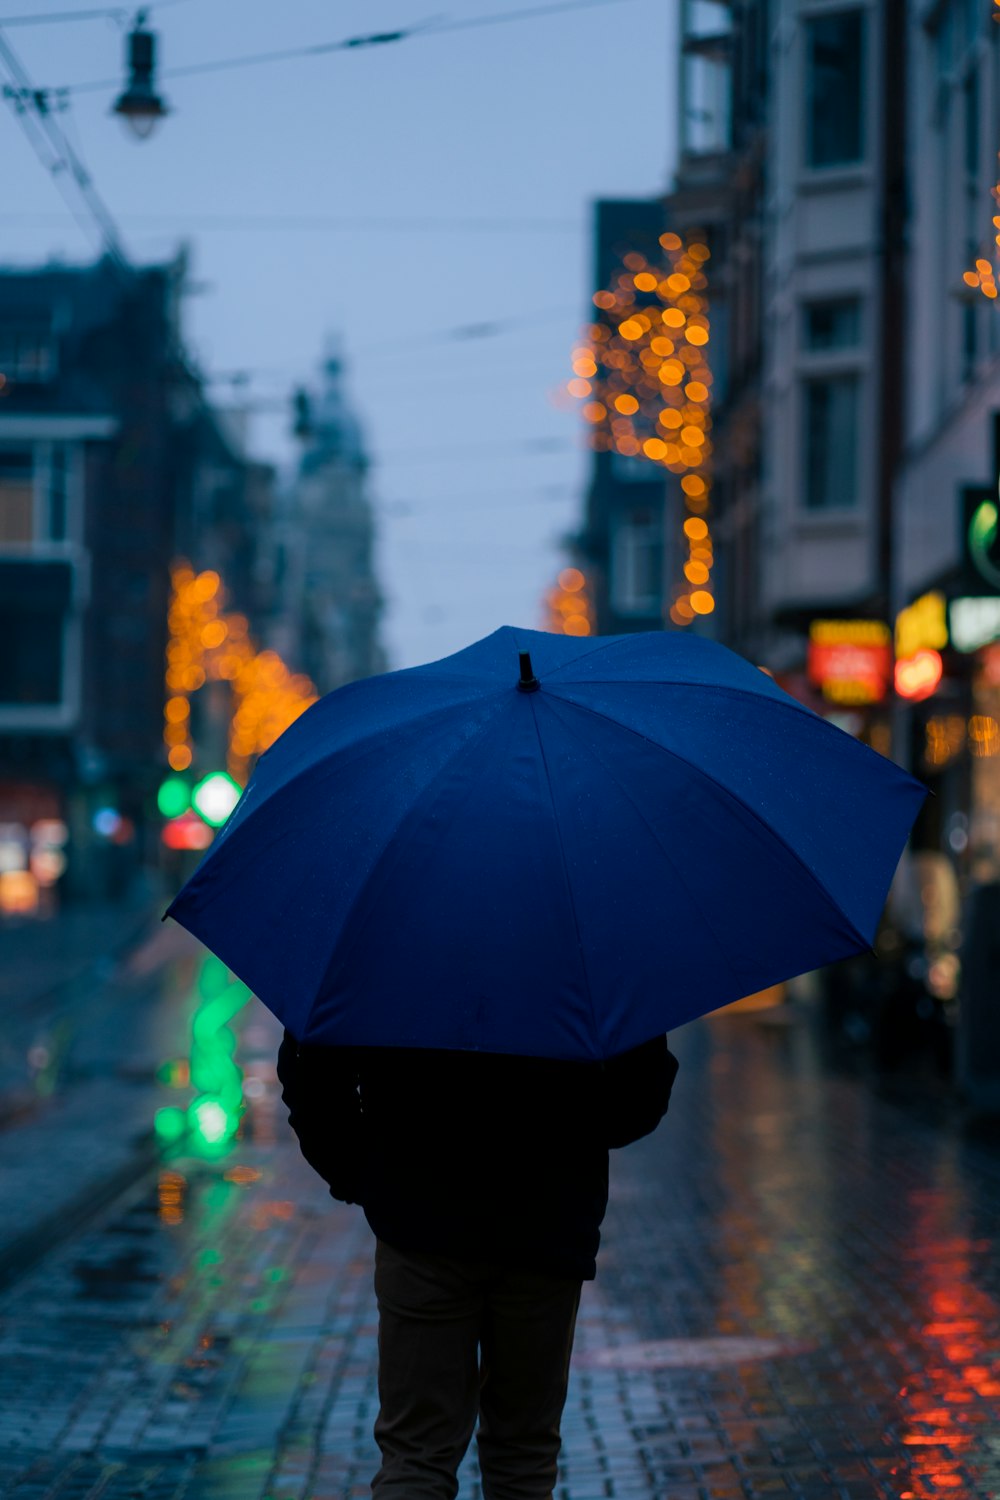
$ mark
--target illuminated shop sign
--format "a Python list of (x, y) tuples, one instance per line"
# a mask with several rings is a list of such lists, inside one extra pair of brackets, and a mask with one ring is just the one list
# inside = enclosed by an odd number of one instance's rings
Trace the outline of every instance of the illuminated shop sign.
[(948, 608), (950, 638), (953, 646), (960, 652), (971, 652), (1000, 639), (1000, 596), (958, 597), (951, 601)]
[(932, 695), (940, 683), (943, 673), (943, 662), (939, 652), (932, 649), (921, 649), (910, 656), (898, 659), (895, 666), (894, 681), (896, 691), (899, 696), (914, 701), (920, 701)]
[(967, 554), (977, 574), (992, 588), (1000, 589), (1000, 558), (997, 553), (998, 527), (998, 504), (994, 497), (985, 497), (971, 502), (966, 531)]
[(880, 702), (886, 695), (892, 672), (891, 636), (888, 626), (880, 620), (814, 620), (810, 628), (807, 668), (810, 680), (818, 686), (828, 701), (849, 705), (862, 705)]
[(945, 597), (941, 592), (931, 591), (921, 596), (897, 615), (895, 626), (895, 650), (897, 658), (910, 658), (925, 650), (938, 651), (948, 645), (948, 632)]

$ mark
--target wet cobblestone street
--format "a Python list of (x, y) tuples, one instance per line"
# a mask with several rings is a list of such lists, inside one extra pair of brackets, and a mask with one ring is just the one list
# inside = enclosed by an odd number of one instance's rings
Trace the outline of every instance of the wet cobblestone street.
[[(771, 1495), (849, 1500), (987, 1500), (1000, 1492), (1000, 1149), (964, 1135), (954, 1119), (899, 1107), (863, 1080), (826, 1071), (803, 1023), (771, 1027), (747, 1015), (698, 1023), (671, 1038), (682, 1064), (670, 1114), (656, 1135), (617, 1156), (597, 1282), (585, 1288), (564, 1429), (561, 1500), (712, 1500)], [(272, 1088), (254, 1103), (251, 1134), (217, 1162), (174, 1159), (11, 1287), (0, 1302), (0, 1492), (14, 1500), (327, 1500), (366, 1495), (374, 1463), (376, 1329), (369, 1234), (359, 1211), (332, 1204), (297, 1154)], [(461, 1500), (479, 1495), (474, 1451), (463, 1466)]]

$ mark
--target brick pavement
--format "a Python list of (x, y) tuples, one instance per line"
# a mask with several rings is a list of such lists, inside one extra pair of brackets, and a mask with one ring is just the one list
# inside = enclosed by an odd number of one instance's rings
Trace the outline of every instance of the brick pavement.
[(166, 903), (153, 878), (143, 873), (119, 901), (69, 902), (57, 908), (48, 916), (0, 919), (4, 963), (0, 969), (0, 1014), (6, 1013), (11, 1006), (19, 1007), (57, 988), (77, 984), (98, 964), (105, 973), (113, 968), (116, 954), (136, 941), (145, 928), (158, 918)]
[[(54, 974), (63, 973), (71, 952), (79, 983), (67, 984), (52, 1003), (25, 1004), (0, 1018), (0, 1284), (37, 1252), (38, 1243), (54, 1232), (62, 1233), (156, 1160), (152, 1124), (155, 1107), (176, 1102), (171, 1091), (155, 1083), (156, 1070), (169, 1056), (186, 1056), (199, 945), (179, 928), (155, 924), (147, 940), (116, 959), (105, 953), (102, 969), (83, 980), (84, 966), (98, 962), (73, 920), (71, 928), (60, 924), (50, 963), (44, 950), (54, 929), (42, 925), (21, 939), (25, 996), (42, 995)], [(141, 902), (127, 921), (119, 912), (116, 930), (136, 938), (143, 928)], [(105, 920), (96, 924), (95, 941), (106, 939), (113, 915), (102, 908)], [(34, 1069), (29, 1062), (39, 1050), (52, 1062)]]
[[(992, 1500), (1000, 1490), (1000, 1151), (947, 1119), (936, 1122), (882, 1099), (863, 1081), (827, 1072), (802, 1026), (777, 1030), (740, 1016), (696, 1025), (674, 1039), (683, 1064), (670, 1117), (655, 1136), (618, 1155), (598, 1281), (585, 1290), (565, 1424), (560, 1500), (723, 1500), (776, 1494), (828, 1500)], [(374, 1465), (375, 1337), (370, 1238), (358, 1211), (331, 1204), (290, 1145), (271, 1090), (253, 1108), (253, 1133), (220, 1163), (175, 1162), (0, 1300), (0, 1490), (14, 1500), (334, 1500), (365, 1495)], [(474, 1451), (463, 1466), (461, 1500), (479, 1496)]]

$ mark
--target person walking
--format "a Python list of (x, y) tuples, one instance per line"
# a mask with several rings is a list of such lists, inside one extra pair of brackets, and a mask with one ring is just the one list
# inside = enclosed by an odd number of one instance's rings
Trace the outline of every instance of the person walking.
[(550, 1500), (555, 1482), (571, 1351), (583, 1280), (593, 1279), (608, 1194), (609, 1152), (652, 1132), (666, 1112), (678, 1064), (661, 1035), (603, 1063), (443, 1050), (302, 1045), (286, 1030), (277, 1061), (283, 1097), (304, 1157), (342, 1202), (360, 1204), (376, 1237), (375, 1288), (379, 1313), (379, 1410), (374, 1430), (382, 1461), (372, 1485), (374, 1500), (455, 1500), (458, 1468), (476, 1429), (484, 1500)]
[(715, 641), (674, 631), (578, 638), (505, 626), (440, 661), (348, 684), (314, 703), (259, 758), (239, 803), (164, 916), (181, 922), (245, 982), (288, 1030), (278, 1064), (294, 1130), (336, 1196), (362, 1205), (377, 1238), (376, 1285), (380, 1316), (379, 1500), (453, 1500), (457, 1469), (479, 1417), (479, 1448), (487, 1500), (537, 1500), (551, 1494), (580, 1283), (593, 1276), (607, 1194), (608, 1151), (652, 1130), (666, 1109), (675, 1068), (664, 1033), (766, 986), (871, 948), (897, 861), (927, 789), (912, 776), (792, 699), (768, 676)]

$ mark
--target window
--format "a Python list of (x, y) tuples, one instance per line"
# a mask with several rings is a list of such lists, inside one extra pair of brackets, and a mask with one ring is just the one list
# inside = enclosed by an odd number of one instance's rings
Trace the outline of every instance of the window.
[(33, 450), (0, 450), (0, 543), (31, 543), (34, 538), (35, 523), (34, 518), (35, 468)]
[(984, 10), (976, 0), (961, 0), (959, 24), (961, 28), (963, 42), (967, 50), (975, 46), (978, 36), (982, 33), (984, 20)]
[(815, 18), (806, 22), (806, 47), (805, 110), (807, 126), (807, 163), (811, 168), (847, 165), (862, 161), (864, 148), (863, 131), (863, 19), (861, 10), (849, 10)]
[(0, 655), (0, 707), (59, 706), (63, 698), (64, 643), (72, 590), (72, 567), (67, 561), (40, 562), (25, 560), (0, 561), (0, 637), (5, 645)]
[(613, 533), (612, 586), (612, 607), (620, 615), (647, 615), (659, 613), (662, 593), (662, 528), (659, 518), (653, 511), (639, 510), (625, 514), (618, 522)]
[(6, 645), (0, 656), (0, 706), (57, 705), (62, 701), (64, 615), (53, 611), (19, 610), (0, 604), (0, 634)]
[(42, 383), (53, 379), (56, 365), (54, 340), (48, 327), (0, 327), (0, 372), (8, 381)]
[(955, 59), (955, 7), (947, 4), (941, 13), (935, 36), (935, 53), (938, 81), (944, 83), (948, 83)]
[(682, 149), (685, 154), (699, 155), (726, 151), (731, 143), (731, 111), (732, 89), (730, 65), (732, 21), (728, 0), (682, 0), (682, 96), (681, 119)]
[(69, 474), (67, 451), (65, 443), (54, 443), (51, 452), (49, 482), (49, 506), (48, 529), (49, 539), (55, 541), (65, 540), (67, 536), (67, 525)]
[(978, 303), (970, 298), (961, 307), (960, 333), (961, 337), (960, 359), (961, 380), (968, 381), (974, 377), (978, 353), (979, 309)]
[[(980, 95), (978, 73), (972, 71), (961, 88), (962, 110), (962, 138), (964, 218), (964, 258), (967, 266), (972, 266), (983, 252), (979, 242), (983, 224), (981, 165)], [(980, 293), (974, 293), (971, 298), (967, 297), (961, 309), (960, 330), (960, 371), (962, 380), (972, 380), (980, 353), (981, 334), (985, 331), (981, 320), (982, 300)]]
[(825, 510), (852, 506), (856, 503), (859, 379), (854, 373), (806, 380), (804, 410), (805, 489), (804, 504), (809, 510)]
[(65, 541), (69, 534), (69, 518), (73, 487), (73, 447), (62, 442), (39, 442), (20, 446), (0, 447), (0, 549), (6, 546), (27, 546)]
[(812, 352), (822, 352), (856, 348), (860, 341), (860, 305), (858, 299), (840, 299), (807, 304), (804, 310), (804, 342), (806, 350)]

